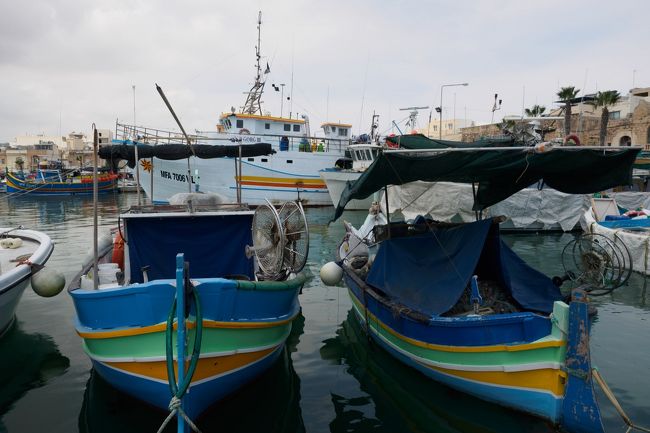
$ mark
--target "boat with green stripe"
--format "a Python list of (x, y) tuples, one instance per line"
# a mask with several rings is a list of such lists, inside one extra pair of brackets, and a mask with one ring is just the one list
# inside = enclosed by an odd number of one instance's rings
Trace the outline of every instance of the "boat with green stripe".
[[(328, 285), (344, 279), (351, 299), (353, 314), (373, 340), (395, 358), (431, 379), (491, 402), (538, 416), (570, 432), (602, 432), (603, 428), (593, 386), (589, 341), (588, 298), (605, 286), (612, 289), (625, 283), (625, 272), (610, 265), (614, 260), (601, 244), (573, 242), (579, 246), (571, 264), (582, 271), (551, 279), (527, 265), (501, 238), (499, 227), (502, 218), (483, 219), (481, 211), (539, 180), (562, 192), (583, 194), (629, 183), (638, 148), (556, 148), (547, 143), (536, 147), (474, 148), (469, 144), (454, 149), (388, 150), (382, 152), (354, 184), (348, 184), (336, 210), (335, 219), (339, 217), (348, 202), (365, 198), (383, 188), (385, 195), (390, 194), (389, 187), (416, 181), (473, 183), (477, 222), (463, 224), (440, 223), (425, 215), (410, 221), (391, 221), (387, 197), (383, 210), (375, 203), (359, 230), (346, 223), (346, 233), (337, 252), (337, 261), (322, 267), (321, 276)], [(570, 293), (560, 291), (560, 287), (567, 280), (573, 281)], [(596, 166), (604, 176), (591, 176)]]
[[(305, 274), (299, 272), (306, 259), (305, 244), (299, 243), (308, 231), (298, 232), (289, 217), (284, 219), (270, 206), (253, 212), (243, 205), (218, 205), (204, 206), (192, 204), (175, 206), (136, 206), (120, 216), (121, 224), (114, 241), (101, 247), (97, 287), (93, 283), (92, 263), (87, 264), (69, 288), (77, 315), (75, 326), (96, 372), (112, 386), (161, 409), (166, 409), (175, 396), (170, 371), (180, 378), (184, 372), (189, 375), (187, 390), (182, 397), (182, 409), (192, 420), (206, 411), (209, 406), (232, 393), (268, 369), (280, 355), (300, 309), (298, 295), (305, 281)], [(263, 249), (254, 249), (262, 234), (256, 222), (263, 212), (278, 219), (264, 220), (273, 224), (281, 265), (272, 276), (268, 271), (271, 264)], [(187, 307), (177, 307), (186, 314), (182, 324), (170, 321), (172, 305), (180, 304), (177, 291), (180, 286), (187, 294)], [(177, 346), (179, 337), (188, 348), (193, 348), (192, 363), (179, 371)], [(282, 250), (290, 247), (305, 257), (288, 257)], [(302, 208), (294, 202), (290, 207), (302, 218)], [(266, 260), (264, 269), (258, 264), (262, 258)], [(184, 334), (176, 336), (181, 324)]]

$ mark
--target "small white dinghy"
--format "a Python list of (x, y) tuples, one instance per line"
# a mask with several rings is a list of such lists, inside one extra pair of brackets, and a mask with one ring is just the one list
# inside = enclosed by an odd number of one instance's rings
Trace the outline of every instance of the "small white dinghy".
[[(19, 228), (0, 228), (0, 336), (13, 323), (16, 307), (25, 289), (30, 283), (32, 276), (42, 268), (49, 258), (53, 250), (54, 246), (49, 236), (41, 232)], [(49, 295), (38, 293), (45, 296)]]

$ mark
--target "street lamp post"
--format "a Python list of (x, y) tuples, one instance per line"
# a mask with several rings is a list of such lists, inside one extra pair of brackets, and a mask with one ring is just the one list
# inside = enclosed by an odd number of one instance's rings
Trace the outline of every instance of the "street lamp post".
[(460, 86), (467, 86), (470, 84), (468, 83), (457, 83), (453, 84), (443, 84), (441, 87), (440, 94), (440, 98), (439, 125), (439, 139), (443, 138), (442, 137), (442, 113), (443, 111), (442, 106), (443, 90), (445, 87)]

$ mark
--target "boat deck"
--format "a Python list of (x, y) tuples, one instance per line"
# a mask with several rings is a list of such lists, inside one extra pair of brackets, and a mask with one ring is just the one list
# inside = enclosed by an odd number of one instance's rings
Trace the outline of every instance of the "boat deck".
[[(0, 271), (5, 272), (13, 268), (18, 265), (20, 261), (28, 259), (33, 255), (40, 245), (37, 241), (26, 238), (20, 238), (22, 241), (22, 245), (17, 248), (5, 248), (0, 245)], [(19, 236), (12, 236), (11, 232), (1, 238), (0, 241), (1, 241), (7, 238), (14, 238)]]

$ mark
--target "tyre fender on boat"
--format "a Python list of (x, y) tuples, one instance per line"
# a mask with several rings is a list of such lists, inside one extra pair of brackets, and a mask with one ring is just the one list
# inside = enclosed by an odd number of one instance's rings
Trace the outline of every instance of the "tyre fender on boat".
[(563, 144), (566, 145), (567, 145), (569, 141), (573, 141), (574, 145), (578, 146), (580, 145), (580, 141), (579, 137), (575, 134), (570, 134), (566, 136), (565, 136), (563, 140)]
[(244, 135), (249, 135), (250, 133), (249, 129), (243, 128), (239, 131), (239, 134)]

